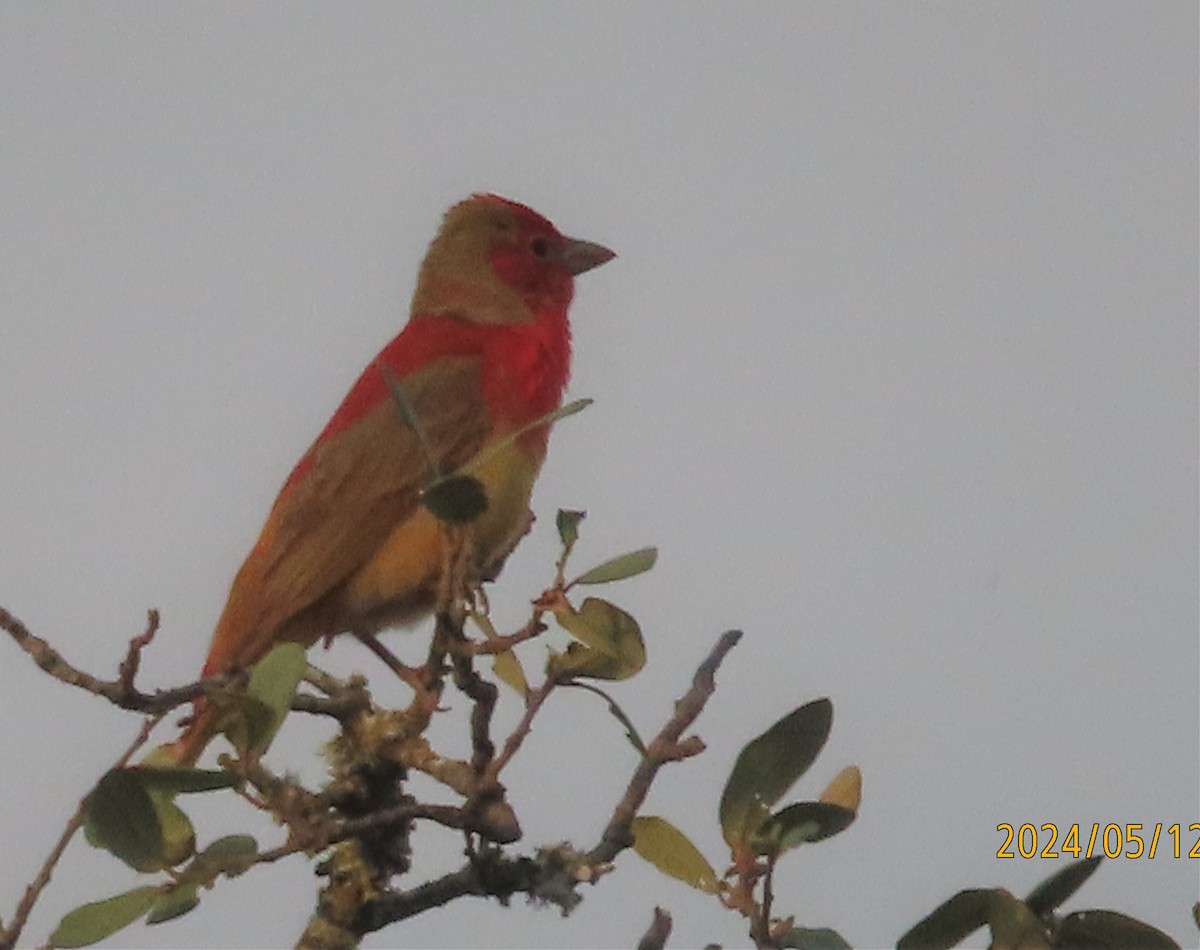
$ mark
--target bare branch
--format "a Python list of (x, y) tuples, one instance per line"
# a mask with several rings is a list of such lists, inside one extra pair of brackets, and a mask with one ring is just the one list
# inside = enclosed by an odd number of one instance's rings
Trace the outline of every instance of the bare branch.
[(150, 715), (160, 716), (209, 692), (228, 685), (230, 678), (226, 676), (211, 677), (174, 689), (143, 693), (135, 688), (132, 681), (137, 669), (140, 652), (152, 639), (158, 624), (157, 612), (151, 611), (147, 631), (132, 640), (125, 658), (120, 665), (118, 679), (102, 680), (71, 665), (49, 643), (33, 634), (11, 613), (0, 606), (0, 625), (43, 671), (60, 681), (106, 699), (118, 707)]
[(672, 919), (669, 913), (657, 906), (654, 911), (654, 916), (650, 926), (640, 940), (637, 946), (637, 950), (663, 950), (672, 928)]
[(651, 743), (635, 771), (624, 796), (616, 807), (599, 844), (584, 856), (584, 860), (594, 865), (610, 862), (633, 842), (629, 826), (642, 805), (661, 766), (667, 762), (693, 755), (703, 750), (703, 743), (696, 736), (680, 741), (680, 736), (697, 718), (715, 689), (715, 673), (725, 656), (742, 637), (741, 631), (731, 630), (722, 634), (716, 645), (697, 670), (692, 686), (677, 703), (674, 714)]

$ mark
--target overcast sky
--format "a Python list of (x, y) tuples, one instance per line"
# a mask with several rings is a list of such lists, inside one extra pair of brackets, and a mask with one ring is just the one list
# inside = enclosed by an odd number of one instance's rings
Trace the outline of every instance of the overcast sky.
[[(1021, 894), (1063, 862), (996, 859), (999, 823), (1200, 822), (1197, 567), (1197, 10), (1194, 3), (928, 4), (5, 4), (0, 10), (0, 602), (82, 667), (110, 673), (152, 606), (162, 610), (162, 633), (144, 660), (143, 686), (175, 685), (196, 676), (225, 594), (281, 482), (364, 364), (403, 324), (417, 266), (445, 208), (475, 190), (493, 190), (536, 206), (568, 233), (609, 244), (620, 258), (577, 281), (573, 396), (597, 401), (556, 428), (534, 502), (540, 521), (493, 590), (495, 619), (514, 629), (552, 573), (555, 508), (587, 508), (577, 566), (651, 543), (662, 551), (654, 572), (604, 592), (642, 621), (651, 660), (643, 675), (613, 689), (645, 733), (656, 731), (723, 628), (746, 630), (698, 727), (709, 752), (663, 773), (646, 808), (685, 829), (719, 869), (727, 862), (715, 816), (722, 783), (740, 746), (796, 704), (830, 695), (836, 708), (831, 742), (793, 796), (812, 797), (847, 762), (865, 773), (862, 813), (847, 833), (783, 859), (776, 907), (808, 926), (833, 926), (859, 947), (883, 947), (958, 888), (1001, 885)], [(42, 676), (14, 646), (1, 644), (0, 916), (6, 920), (77, 801), (137, 730), (133, 718)], [(573, 916), (472, 900), (367, 938), (363, 946), (632, 946), (658, 903), (675, 914), (674, 946), (748, 943), (740, 919), (627, 854)], [(594, 696), (557, 696), (508, 778), (531, 848), (563, 839), (593, 845), (636, 760)], [(299, 858), (221, 884), (189, 918), (120, 932), (111, 946), (291, 946), (318, 885)], [(1192, 947), (1200, 861), (1164, 858), (1108, 861), (1069, 907), (1107, 907), (1144, 918)], [(71, 846), (24, 937), (41, 943), (65, 910), (135, 885), (136, 875), (79, 841)], [(265, 848), (279, 833), (235, 802), (214, 796), (195, 807), (203, 839), (251, 826)], [(282, 737), (271, 763), (319, 781), (318, 729), (301, 722)], [(348, 642), (312, 658), (335, 670), (366, 669), (383, 700), (406, 694)], [(415, 867), (431, 877), (460, 862), (454, 836), (420, 828)], [(419, 651), (424, 632), (391, 636), (398, 650)]]

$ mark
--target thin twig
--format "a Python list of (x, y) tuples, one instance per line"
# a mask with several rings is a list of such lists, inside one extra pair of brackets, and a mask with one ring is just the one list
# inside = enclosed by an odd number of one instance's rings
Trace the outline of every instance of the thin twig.
[[(229, 684), (229, 676), (210, 677), (178, 688), (145, 693), (133, 688), (131, 667), (136, 671), (136, 661), (130, 658), (147, 643), (152, 632), (134, 638), (116, 680), (103, 680), (82, 671), (67, 662), (57, 650), (44, 640), (31, 633), (25, 625), (11, 613), (0, 606), (0, 625), (43, 671), (63, 682), (104, 698), (121, 708), (156, 716), (160, 716), (211, 691), (217, 690)], [(152, 626), (156, 627), (157, 615), (152, 613)]]
[(119, 666), (119, 681), (124, 689), (130, 692), (134, 692), (134, 681), (140, 665), (141, 651), (151, 643), (159, 627), (160, 615), (155, 608), (148, 611), (147, 627), (143, 634), (131, 639), (126, 656)]
[(691, 687), (677, 703), (672, 717), (649, 745), (646, 753), (635, 770), (625, 794), (617, 805), (598, 845), (583, 858), (592, 865), (610, 862), (631, 843), (630, 825), (644, 801), (659, 769), (667, 762), (693, 755), (703, 750), (703, 742), (694, 736), (680, 742), (680, 736), (696, 719), (715, 689), (715, 673), (726, 655), (741, 638), (741, 631), (731, 630), (722, 635), (713, 649), (697, 670)]
[(501, 752), (491, 763), (484, 776), (483, 783), (489, 785), (497, 782), (499, 774), (516, 753), (531, 730), (533, 719), (550, 694), (559, 684), (558, 678), (550, 674), (542, 686), (528, 693), (526, 697), (526, 709), (521, 719), (507, 739)]
[[(82, 827), (86, 820), (88, 799), (92, 795), (90, 791), (83, 797), (32, 883), (26, 889), (7, 930), (0, 934), (0, 950), (10, 950), (15, 947), (23, 929), (41, 893), (50, 882), (53, 871), (74, 834)], [(136, 738), (112, 767), (119, 768), (126, 766), (131, 758), (147, 741), (153, 729), (161, 719), (161, 714), (144, 721)]]
[(651, 924), (638, 943), (637, 950), (663, 950), (672, 928), (672, 919), (669, 913), (660, 907), (655, 907), (654, 916)]
[(763, 896), (756, 918), (752, 921), (751, 935), (755, 942), (757, 947), (772, 947), (771, 922), (771, 912), (774, 898), (773, 887), (773, 872), (775, 864), (774, 860), (769, 860), (763, 874)]

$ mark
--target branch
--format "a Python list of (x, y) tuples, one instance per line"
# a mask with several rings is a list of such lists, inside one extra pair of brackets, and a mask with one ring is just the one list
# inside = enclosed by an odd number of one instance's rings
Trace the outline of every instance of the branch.
[(464, 896), (495, 897), (505, 906), (515, 893), (525, 893), (532, 900), (554, 904), (566, 915), (582, 900), (573, 889), (579, 882), (577, 872), (579, 856), (565, 844), (553, 848), (539, 849), (536, 857), (505, 858), (498, 850), (489, 850), (475, 856), (462, 868), (408, 891), (387, 891), (363, 905), (354, 928), (361, 936)]
[(650, 926), (640, 940), (637, 946), (637, 950), (663, 950), (672, 928), (672, 919), (669, 913), (657, 906), (654, 912), (654, 917)]
[[(86, 820), (88, 798), (92, 795), (90, 791), (83, 797), (60, 837), (47, 857), (34, 881), (27, 887), (8, 928), (0, 931), (0, 950), (11, 950), (15, 947), (23, 929), (41, 893), (50, 882), (53, 871), (74, 834), (83, 826)], [(161, 716), (144, 721), (135, 740), (115, 763), (116, 768), (124, 767), (147, 739)], [(0, 608), (0, 614), (6, 620), (13, 618)]]
[(215, 689), (228, 685), (229, 676), (211, 677), (174, 689), (144, 693), (133, 687), (133, 679), (138, 669), (141, 650), (150, 643), (158, 626), (158, 612), (150, 610), (147, 631), (131, 640), (126, 655), (119, 668), (118, 679), (102, 680), (71, 665), (46, 641), (32, 634), (18, 618), (0, 606), (0, 625), (43, 671), (60, 681), (106, 699), (118, 707), (150, 715), (160, 716)]
[(741, 638), (742, 631), (730, 630), (722, 635), (713, 649), (697, 670), (692, 686), (677, 703), (674, 714), (649, 745), (633, 775), (625, 794), (616, 807), (598, 845), (583, 857), (592, 866), (609, 862), (632, 843), (631, 822), (644, 802), (654, 778), (663, 764), (689, 757), (703, 750), (704, 744), (696, 735), (680, 741), (680, 736), (697, 718), (715, 689), (715, 673), (726, 655)]

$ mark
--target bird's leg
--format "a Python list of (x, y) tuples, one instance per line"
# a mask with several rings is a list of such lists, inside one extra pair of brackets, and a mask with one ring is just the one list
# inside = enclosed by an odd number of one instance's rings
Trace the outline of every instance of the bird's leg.
[(414, 668), (403, 663), (389, 650), (383, 645), (375, 634), (362, 630), (352, 630), (353, 635), (387, 665), (390, 670), (416, 692), (420, 693), (428, 691), (428, 686), (423, 667)]

